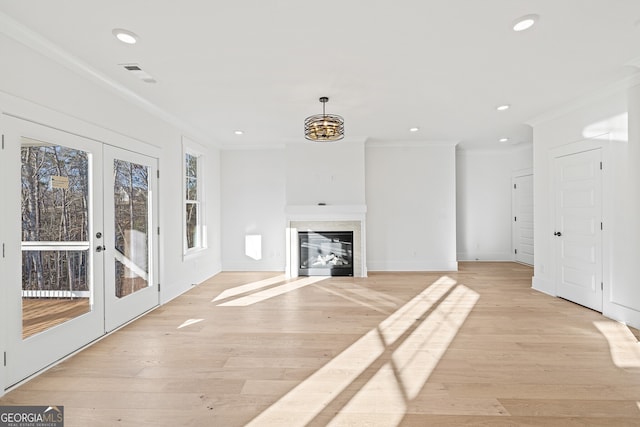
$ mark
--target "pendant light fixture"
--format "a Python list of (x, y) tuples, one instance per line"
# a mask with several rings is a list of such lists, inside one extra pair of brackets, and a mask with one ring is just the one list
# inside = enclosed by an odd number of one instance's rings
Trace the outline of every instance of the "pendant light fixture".
[(310, 116), (305, 119), (304, 126), (305, 138), (312, 141), (323, 142), (329, 142), (341, 140), (344, 136), (344, 121), (342, 117), (337, 115), (327, 114), (325, 112), (325, 105), (329, 99), (328, 97), (322, 97), (318, 99), (323, 104), (323, 113), (321, 114)]

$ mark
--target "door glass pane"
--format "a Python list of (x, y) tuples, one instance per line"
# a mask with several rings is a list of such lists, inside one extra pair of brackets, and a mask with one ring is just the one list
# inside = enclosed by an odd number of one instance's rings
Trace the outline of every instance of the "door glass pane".
[(50, 144), (22, 137), (21, 154), (22, 273), (22, 295), (23, 339), (91, 311), (91, 298), (89, 254), (89, 155), (85, 151)]
[(149, 273), (149, 238), (148, 234), (149, 224), (149, 168), (143, 165), (116, 159), (114, 163), (115, 249), (115, 291), (116, 297), (121, 298), (150, 286)]
[[(23, 267), (23, 289), (22, 293), (23, 303), (23, 339), (58, 324), (65, 322), (90, 311), (90, 292), (87, 279), (87, 260), (88, 250), (80, 251), (52, 251), (45, 247), (44, 250), (22, 251)], [(38, 286), (42, 275), (43, 286)]]

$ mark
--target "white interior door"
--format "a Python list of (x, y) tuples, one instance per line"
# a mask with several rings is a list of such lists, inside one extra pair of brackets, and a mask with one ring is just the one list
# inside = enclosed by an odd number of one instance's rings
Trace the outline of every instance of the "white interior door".
[(4, 228), (2, 239), (5, 250), (3, 261), (3, 282), (8, 309), (6, 314), (7, 344), (5, 385), (11, 386), (92, 341), (104, 333), (103, 270), (102, 255), (95, 247), (103, 245), (101, 237), (102, 228), (102, 144), (94, 141), (13, 117), (4, 117), (5, 148), (2, 152), (2, 165), (6, 179), (3, 183), (3, 218), (10, 226)]
[(145, 312), (159, 304), (158, 268), (157, 230), (157, 159), (110, 146), (104, 146), (104, 169), (105, 173), (104, 188), (104, 223), (105, 289), (105, 316), (106, 332), (110, 331)]
[(518, 176), (514, 178), (513, 197), (513, 208), (514, 214), (513, 229), (515, 257), (515, 261), (531, 265), (534, 265), (534, 238), (533, 203), (533, 175)]
[(597, 149), (555, 158), (555, 228), (553, 237), (557, 256), (556, 281), (557, 295), (564, 298), (598, 311), (602, 311), (602, 191), (601, 150)]

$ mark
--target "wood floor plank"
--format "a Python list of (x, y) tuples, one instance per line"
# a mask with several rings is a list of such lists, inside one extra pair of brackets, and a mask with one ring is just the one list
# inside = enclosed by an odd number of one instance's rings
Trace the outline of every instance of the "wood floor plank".
[(227, 272), (217, 275), (0, 398), (0, 405), (65, 405), (65, 426), (306, 426), (620, 426), (640, 426), (640, 354), (637, 331), (607, 319), (592, 310), (531, 290), (532, 268), (512, 263), (461, 263), (459, 272), (370, 273), (368, 278), (329, 278), (302, 286), (273, 272)]

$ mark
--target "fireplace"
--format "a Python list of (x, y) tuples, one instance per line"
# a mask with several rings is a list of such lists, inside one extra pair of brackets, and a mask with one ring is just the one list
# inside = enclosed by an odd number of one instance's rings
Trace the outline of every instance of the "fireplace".
[(298, 276), (353, 276), (354, 270), (353, 231), (298, 231), (299, 251), (299, 263)]
[(287, 205), (286, 210), (286, 257), (285, 274), (289, 277), (297, 277), (301, 274), (310, 274), (306, 272), (300, 273), (300, 265), (309, 259), (301, 258), (299, 237), (301, 232), (314, 232), (318, 234), (332, 232), (351, 232), (351, 258), (352, 269), (349, 275), (355, 277), (367, 277), (366, 260), (365, 224), (366, 216), (366, 205), (328, 205)]

